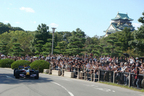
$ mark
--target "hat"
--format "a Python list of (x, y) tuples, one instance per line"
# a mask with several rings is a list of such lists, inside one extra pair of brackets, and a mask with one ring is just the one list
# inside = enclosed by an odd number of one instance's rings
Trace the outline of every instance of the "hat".
[(135, 58), (138, 59), (138, 57)]
[(123, 63), (126, 65), (127, 65), (127, 62)]
[(33, 58), (38, 58), (35, 56), (33, 56)]
[(2, 57), (6, 56), (2, 54), (1, 57)]

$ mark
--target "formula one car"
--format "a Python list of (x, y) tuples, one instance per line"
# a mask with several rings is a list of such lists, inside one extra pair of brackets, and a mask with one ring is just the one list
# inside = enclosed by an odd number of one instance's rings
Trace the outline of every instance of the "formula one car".
[(14, 75), (16, 79), (21, 78), (19, 77), (27, 78), (34, 77), (35, 79), (39, 79), (39, 71), (38, 70), (30, 69), (30, 66), (27, 67), (19, 66), (19, 68), (14, 69)]

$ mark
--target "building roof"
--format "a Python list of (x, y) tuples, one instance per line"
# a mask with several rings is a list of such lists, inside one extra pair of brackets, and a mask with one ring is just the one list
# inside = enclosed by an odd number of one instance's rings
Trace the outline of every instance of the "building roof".
[[(127, 14), (119, 13), (117, 13), (116, 17), (114, 19), (110, 19), (114, 21), (115, 22), (111, 22), (111, 23), (107, 30), (103, 32), (107, 33), (106, 34), (105, 37), (109, 35), (108, 34), (114, 33), (118, 31), (122, 31), (125, 27), (130, 28), (130, 31), (134, 31), (135, 30), (131, 23), (131, 21), (134, 19), (129, 18)], [(117, 20), (118, 20), (118, 21), (117, 22)]]
[[(131, 25), (128, 25), (128, 26), (124, 24), (120, 25), (119, 25), (115, 23), (111, 23), (107, 30), (105, 32), (107, 33), (105, 34), (114, 33), (117, 31), (122, 31), (125, 27), (130, 28), (134, 28), (130, 30), (133, 31), (134, 29), (135, 28)], [(113, 29), (111, 30), (108, 29), (112, 26)]]
[(133, 21), (133, 19), (129, 18), (127, 14), (119, 13), (118, 13), (115, 18), (111, 19), (112, 20), (117, 20), (121, 19), (126, 20)]

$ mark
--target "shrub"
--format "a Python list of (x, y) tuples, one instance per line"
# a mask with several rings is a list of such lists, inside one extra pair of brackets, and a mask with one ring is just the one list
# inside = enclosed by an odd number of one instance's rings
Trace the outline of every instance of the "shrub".
[(12, 63), (15, 61), (11, 59), (1, 59), (0, 62), (0, 67), (5, 67), (10, 68)]
[(26, 60), (18, 60), (14, 62), (11, 64), (11, 67), (12, 69), (17, 68), (20, 66), (24, 66), (25, 65), (29, 66), (31, 62), (30, 62)]
[(43, 72), (43, 69), (48, 69), (50, 64), (49, 62), (42, 60), (37, 60), (33, 62), (30, 64), (30, 65), (32, 69), (38, 70), (39, 68), (39, 72)]

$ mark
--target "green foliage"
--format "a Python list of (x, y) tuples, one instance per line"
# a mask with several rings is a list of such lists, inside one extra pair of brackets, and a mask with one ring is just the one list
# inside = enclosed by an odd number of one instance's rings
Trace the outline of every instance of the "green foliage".
[[(4, 48), (3, 48), (5, 52), (2, 54), (8, 55), (6, 54), (12, 55), (12, 51), (11, 50), (13, 46), (14, 43), (18, 43), (22, 46), (21, 47), (23, 50), (22, 54), (32, 54), (32, 51), (30, 49), (32, 39), (33, 41), (34, 36), (34, 32), (30, 32), (18, 31), (10, 31), (8, 32), (10, 33), (6, 32), (0, 35), (0, 40), (2, 45), (5, 45), (2, 43), (6, 43), (6, 45), (2, 47), (6, 47)], [(2, 50), (1, 51), (2, 53)]]
[(1, 22), (0, 23), (0, 34), (4, 33), (5, 32), (9, 32), (10, 30), (14, 31), (19, 30), (20, 31), (24, 31), (22, 28), (18, 27), (13, 27), (8, 23), (7, 25)]
[(48, 69), (50, 64), (50, 63), (44, 60), (37, 60), (35, 61), (30, 64), (31, 68), (36, 69), (34, 70), (38, 70), (39, 68), (39, 72), (43, 72), (43, 69)]
[(48, 38), (51, 38), (51, 36), (48, 30), (49, 30), (49, 27), (45, 24), (42, 23), (41, 25), (38, 25), (37, 30), (35, 35), (36, 41), (37, 43), (37, 40), (42, 40), (44, 42), (41, 44), (45, 44), (46, 43)]
[(45, 55), (47, 55), (51, 53), (52, 43), (52, 39), (47, 39), (47, 42), (43, 45), (42, 50), (43, 50), (42, 54)]
[(12, 63), (15, 61), (11, 59), (1, 59), (0, 62), (0, 67), (5, 67), (10, 68)]
[(34, 51), (36, 55), (39, 54), (45, 54), (43, 55), (50, 53), (45, 51), (49, 51), (45, 48), (50, 46), (50, 42), (49, 41), (52, 37), (53, 36), (49, 33), (48, 29), (49, 31), (49, 27), (45, 24), (40, 24), (42, 25), (38, 25), (36, 33), (34, 37), (35, 38), (32, 43), (35, 48), (35, 51)]
[(132, 48), (128, 50), (132, 50), (133, 48), (133, 53), (136, 53), (133, 55), (138, 55), (143, 56), (144, 54), (144, 47), (143, 49), (144, 43), (144, 12), (142, 13), (143, 17), (141, 17), (137, 20), (143, 24), (143, 26), (142, 24), (140, 28), (137, 29), (139, 30), (135, 30), (132, 34), (132, 35), (134, 39), (128, 42), (131, 47)]
[(8, 54), (8, 51), (7, 48), (8, 50), (7, 46), (7, 42), (3, 41), (2, 42), (1, 44), (0, 42), (0, 52), (6, 55)]
[(67, 45), (66, 41), (60, 41), (62, 42), (58, 42), (58, 47), (57, 45), (55, 50), (58, 54), (59, 53), (65, 54), (66, 50), (66, 45)]
[(142, 25), (139, 29), (134, 31), (132, 35), (133, 35), (134, 39), (134, 40), (129, 41), (129, 46), (130, 44), (132, 48), (132, 50), (133, 48), (135, 53), (140, 55), (144, 55), (144, 47), (143, 49), (144, 43), (144, 38), (143, 40), (144, 32), (144, 25)]
[(22, 49), (20, 44), (18, 43), (13, 43), (13, 47), (11, 49), (12, 55), (17, 56), (21, 56), (23, 51), (23, 49)]
[(72, 35), (69, 39), (68, 42), (69, 42), (67, 46), (66, 53), (69, 55), (78, 55), (76, 54), (81, 55), (81, 52), (85, 51), (84, 50), (84, 45), (86, 38), (85, 40), (85, 35), (83, 31), (78, 28), (77, 27), (76, 31), (74, 31), (73, 30)]
[(141, 17), (137, 20), (140, 22), (143, 24), (144, 24), (144, 12), (142, 13), (143, 17)]
[(36, 52), (34, 53), (38, 54), (42, 53), (43, 49), (42, 51), (43, 43), (45, 41), (41, 40), (37, 40), (36, 45), (35, 43)]
[(31, 62), (30, 62), (26, 60), (18, 60), (14, 62), (11, 64), (11, 67), (12, 69), (17, 68), (20, 66), (25, 66), (23, 65), (29, 66)]
[[(107, 55), (114, 56), (121, 56), (123, 53), (132, 51), (131, 55), (134, 56), (138, 56), (136, 55), (143, 56), (144, 54), (144, 47), (143, 49), (144, 43), (144, 38), (143, 40), (144, 34), (144, 11), (138, 21), (142, 23), (142, 26), (136, 30), (132, 32), (131, 32), (129, 28), (125, 28), (124, 30), (120, 32), (116, 32), (107, 36), (108, 37), (99, 37), (95, 35), (94, 37), (90, 37), (86, 36), (84, 32), (79, 28), (78, 28), (74, 31), (70, 32), (66, 31), (56, 32), (54, 34), (54, 54), (73, 55), (81, 55), (87, 53), (89, 53), (88, 54), (92, 52), (95, 56)], [(31, 55), (40, 55), (38, 54), (46, 55), (51, 54), (52, 46), (52, 33), (49, 32), (49, 26), (46, 26), (48, 25), (41, 23), (43, 24), (38, 25), (37, 30), (34, 32), (28, 32), (18, 27), (12, 27), (9, 23), (7, 24), (0, 23), (0, 52), (6, 55), (15, 55), (19, 56), (28, 54)]]

